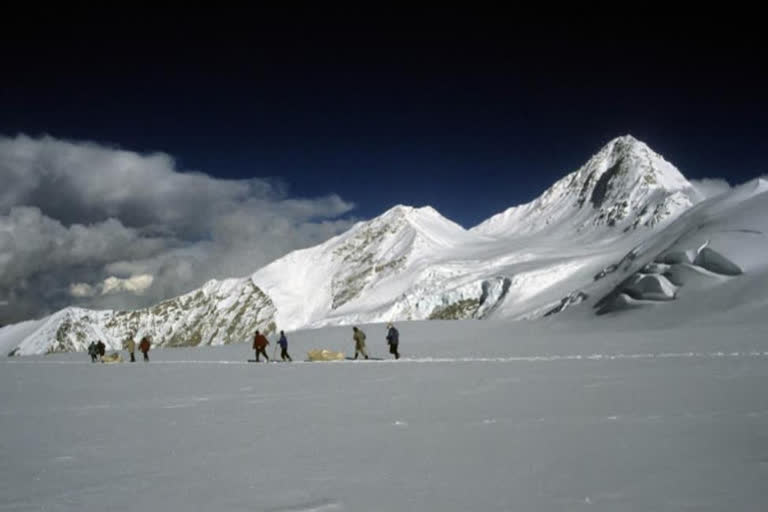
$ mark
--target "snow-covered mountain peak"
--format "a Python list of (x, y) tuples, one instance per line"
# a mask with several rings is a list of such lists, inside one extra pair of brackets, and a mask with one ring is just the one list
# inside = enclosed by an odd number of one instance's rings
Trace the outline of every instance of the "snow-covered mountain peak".
[(459, 231), (465, 231), (462, 227), (443, 216), (435, 209), (431, 206), (417, 207), (402, 205), (396, 205), (377, 217), (371, 220), (366, 222), (366, 224), (375, 223), (400, 222), (407, 222), (417, 228), (421, 228), (428, 229), (430, 225), (439, 225), (450, 226)]
[(474, 227), (471, 231), (490, 236), (511, 236), (528, 235), (544, 231), (552, 232), (557, 231), (563, 236), (576, 236), (589, 235), (596, 231), (616, 230), (620, 233), (643, 227), (651, 227), (672, 219), (703, 198), (676, 168), (642, 142), (628, 134), (612, 140), (604, 146), (581, 168), (558, 181), (534, 201), (507, 210)]
[[(629, 135), (625, 135), (612, 140), (607, 144), (583, 167), (578, 172), (587, 177), (594, 172), (597, 180), (603, 179), (607, 181), (618, 174), (623, 178), (617, 185), (622, 185), (626, 188), (644, 184), (652, 187), (664, 189), (669, 192), (693, 189), (691, 185), (676, 168), (642, 142)], [(606, 172), (613, 175), (604, 178)]]
[(434, 210), (430, 207), (417, 208), (415, 207), (401, 204), (397, 204), (376, 218), (383, 218), (387, 219), (402, 218), (408, 217), (410, 215), (417, 215), (421, 211)]
[[(358, 299), (378, 283), (400, 276), (406, 269), (425, 261), (433, 261), (436, 255), (449, 254), (454, 248), (469, 245), (482, 237), (445, 218), (432, 207), (414, 207), (397, 205), (374, 219), (358, 223), (349, 231), (315, 247), (294, 252), (261, 269), (252, 276), (253, 282), (273, 300), (277, 307), (277, 322), (280, 327), (290, 329), (300, 326), (312, 325)], [(311, 297), (307, 297), (307, 290), (311, 290)]]
[(393, 234), (398, 233), (408, 238), (411, 243), (450, 247), (475, 236), (469, 233), (461, 226), (443, 216), (431, 206), (427, 206), (418, 208), (409, 206), (397, 205), (379, 216), (358, 226), (361, 232), (384, 230)]

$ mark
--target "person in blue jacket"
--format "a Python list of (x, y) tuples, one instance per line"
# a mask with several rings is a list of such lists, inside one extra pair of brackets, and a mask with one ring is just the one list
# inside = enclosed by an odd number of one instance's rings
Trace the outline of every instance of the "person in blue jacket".
[(399, 359), (400, 355), (398, 350), (399, 340), (399, 333), (392, 323), (387, 324), (388, 332), (386, 338), (389, 345), (389, 349), (390, 353), (394, 355), (395, 359)]
[(281, 357), (283, 361), (293, 361), (287, 351), (288, 342), (283, 330), (280, 330), (280, 337), (278, 343), (281, 348)]

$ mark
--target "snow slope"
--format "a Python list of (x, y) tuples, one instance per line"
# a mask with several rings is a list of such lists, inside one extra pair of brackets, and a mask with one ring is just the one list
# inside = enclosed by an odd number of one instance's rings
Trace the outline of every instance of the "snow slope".
[[(638, 310), (646, 327), (628, 326), (634, 315), (605, 315), (600, 322), (558, 315), (537, 322), (463, 321), (407, 322), (400, 324), (402, 360), (249, 365), (250, 349), (243, 345), (152, 350), (150, 364), (92, 365), (84, 353), (0, 359), (0, 511), (201, 510), (240, 511), (506, 511), (510, 510), (593, 511), (765, 510), (768, 499), (768, 394), (768, 341), (764, 309), (758, 316), (744, 300), (725, 317), (703, 316), (698, 324), (681, 323), (672, 309)], [(331, 327), (289, 334), (289, 349), (296, 360), (315, 347), (352, 352), (351, 328)], [(364, 325), (372, 355), (385, 356), (383, 325)], [(666, 328), (648, 321), (658, 316)]]
[(634, 250), (632, 261), (624, 264), (625, 270), (620, 270), (609, 282), (623, 278), (610, 293), (595, 304), (600, 313), (617, 313), (626, 309), (652, 308), (657, 316), (660, 308), (670, 310), (679, 321), (696, 321), (705, 316), (730, 314), (736, 307), (759, 312), (768, 304), (768, 257), (768, 184), (765, 180), (757, 179), (736, 188), (728, 194), (708, 200), (690, 209), (676, 221)]

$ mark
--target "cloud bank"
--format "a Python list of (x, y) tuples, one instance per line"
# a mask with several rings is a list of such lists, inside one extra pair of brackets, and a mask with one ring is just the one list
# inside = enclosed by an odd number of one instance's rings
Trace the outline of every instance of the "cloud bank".
[(23, 135), (12, 138), (0, 137), (0, 281), (0, 324), (40, 316), (70, 304), (106, 308), (130, 308), (144, 306), (193, 289), (209, 279), (246, 275), (290, 251), (319, 243), (350, 228), (352, 220), (341, 218), (355, 206), (336, 195), (313, 198), (290, 198), (283, 183), (267, 179), (223, 180), (203, 173), (178, 170), (172, 157), (164, 153), (142, 154), (88, 142), (69, 142), (50, 137), (32, 138)]

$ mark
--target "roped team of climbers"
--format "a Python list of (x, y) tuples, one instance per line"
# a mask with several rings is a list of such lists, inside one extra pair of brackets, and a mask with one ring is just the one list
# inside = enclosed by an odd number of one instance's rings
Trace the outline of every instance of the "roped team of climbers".
[[(255, 352), (255, 362), (260, 362), (260, 356), (264, 356), (265, 361), (270, 361), (266, 351), (269, 341), (265, 335), (257, 329), (254, 335), (252, 347)], [(355, 343), (355, 360), (361, 354), (366, 359), (370, 359), (366, 347), (366, 334), (359, 328), (353, 325), (353, 339)], [(388, 323), (386, 339), (390, 353), (398, 360), (400, 356), (398, 349), (399, 343), (399, 333), (392, 323)], [(100, 339), (97, 343), (91, 342), (87, 349), (93, 363), (99, 360), (103, 363), (106, 347)], [(282, 329), (277, 343), (281, 349), (281, 361), (293, 361), (288, 352), (288, 340)], [(135, 362), (135, 354), (136, 344), (134, 340), (135, 333), (131, 333), (123, 343), (123, 348), (129, 352), (130, 362)], [(146, 334), (141, 340), (138, 347), (143, 354), (145, 362), (149, 362), (149, 353), (151, 346), (151, 338)]]
[[(269, 341), (264, 334), (257, 330), (254, 335), (252, 347), (255, 353), (255, 357), (254, 362), (261, 362), (260, 356), (264, 356), (265, 361), (270, 361), (266, 351)], [(360, 354), (366, 359), (370, 359), (366, 347), (366, 334), (359, 328), (353, 325), (353, 340), (355, 343), (355, 361)], [(400, 355), (398, 350), (399, 344), (399, 332), (392, 323), (388, 323), (386, 339), (389, 346), (389, 352), (394, 355), (395, 359), (399, 359)], [(283, 361), (293, 361), (287, 351), (288, 345), (288, 341), (284, 331), (281, 330), (279, 339), (277, 343), (281, 348), (281, 357)]]

